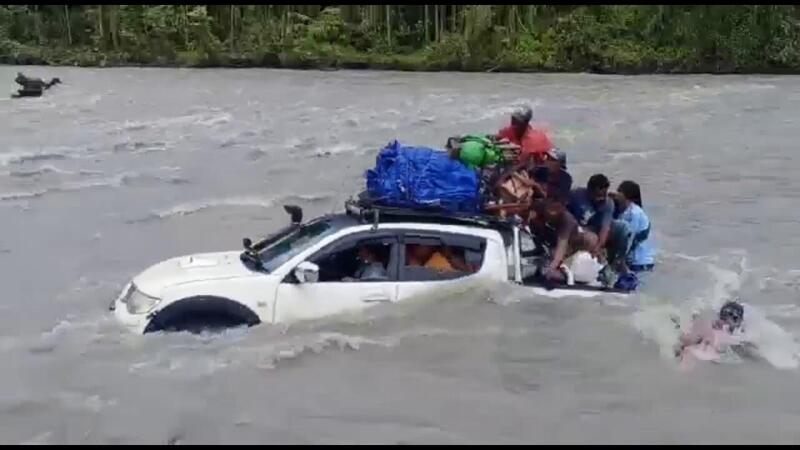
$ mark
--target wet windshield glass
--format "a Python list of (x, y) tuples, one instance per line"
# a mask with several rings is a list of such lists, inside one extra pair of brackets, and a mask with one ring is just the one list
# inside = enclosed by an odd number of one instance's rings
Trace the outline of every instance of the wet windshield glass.
[(320, 240), (336, 231), (328, 219), (318, 222), (310, 223), (288, 234), (259, 253), (259, 256), (262, 262), (264, 270), (271, 272), (290, 259)]

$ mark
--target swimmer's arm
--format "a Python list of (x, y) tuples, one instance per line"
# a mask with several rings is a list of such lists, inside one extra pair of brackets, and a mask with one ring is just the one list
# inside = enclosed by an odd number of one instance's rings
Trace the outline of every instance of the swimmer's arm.
[(679, 340), (682, 346), (686, 346), (698, 344), (702, 342), (703, 338), (700, 336), (690, 332), (691, 333), (682, 333)]

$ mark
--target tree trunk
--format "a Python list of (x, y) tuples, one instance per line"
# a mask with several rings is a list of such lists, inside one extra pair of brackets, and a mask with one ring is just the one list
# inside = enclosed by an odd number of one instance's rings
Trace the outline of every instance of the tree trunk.
[(234, 5), (230, 5), (229, 16), (230, 20), (229, 33), (229, 40), (231, 51), (234, 47), (234, 11), (235, 7)]
[(43, 45), (43, 42), (41, 28), (41, 18), (38, 5), (34, 5), (34, 11), (33, 15), (34, 21), (34, 29), (36, 36), (37, 41), (39, 45)]
[(439, 16), (439, 5), (433, 5), (434, 9), (434, 40), (438, 43), (440, 39)]
[(183, 5), (183, 27), (184, 47), (185, 51), (189, 49), (189, 36), (188, 34), (189, 26), (188, 5)]
[(534, 28), (534, 10), (535, 6), (533, 5), (528, 5), (527, 8), (527, 26), (529, 31), (532, 31)]
[(446, 10), (446, 5), (442, 5), (441, 7), (440, 18), (441, 23), (440, 24), (440, 34), (445, 34), (447, 29), (446, 26), (446, 17), (447, 19)]
[[(282, 40), (285, 36), (286, 32), (286, 18), (285, 11), (282, 11), (282, 7), (278, 6), (280, 26), (280, 36)], [(289, 7), (285, 6), (284, 9)]]
[(390, 48), (391, 46), (391, 6), (387, 4), (386, 7), (386, 21), (387, 39), (387, 43)]
[(119, 48), (118, 30), (118, 11), (119, 5), (109, 5), (109, 31), (114, 51)]
[(424, 16), (425, 44), (429, 44), (430, 40), (430, 36), (429, 17), (428, 5), (423, 5), (424, 11)]
[(68, 42), (69, 45), (71, 46), (73, 42), (72, 39), (70, 18), (69, 9), (69, 5), (64, 5), (64, 11), (66, 23)]
[(104, 9), (103, 5), (98, 5), (98, 12), (97, 16), (98, 22), (98, 28), (100, 39), (101, 46), (105, 48), (106, 42), (106, 35), (104, 23)]

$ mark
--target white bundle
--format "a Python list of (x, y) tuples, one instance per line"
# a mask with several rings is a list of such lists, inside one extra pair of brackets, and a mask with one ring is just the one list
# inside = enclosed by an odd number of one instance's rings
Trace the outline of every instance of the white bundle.
[(604, 266), (595, 259), (589, 252), (583, 251), (578, 251), (568, 258), (564, 263), (571, 274), (574, 282), (589, 284), (596, 284), (598, 275)]

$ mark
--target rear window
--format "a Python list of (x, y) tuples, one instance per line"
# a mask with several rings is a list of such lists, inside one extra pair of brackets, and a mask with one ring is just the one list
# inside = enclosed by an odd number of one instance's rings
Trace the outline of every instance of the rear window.
[(433, 235), (415, 234), (406, 234), (403, 239), (401, 281), (429, 281), (455, 279), (472, 275), (480, 271), (483, 265), (486, 243), (486, 239), (470, 236), (437, 234)]

